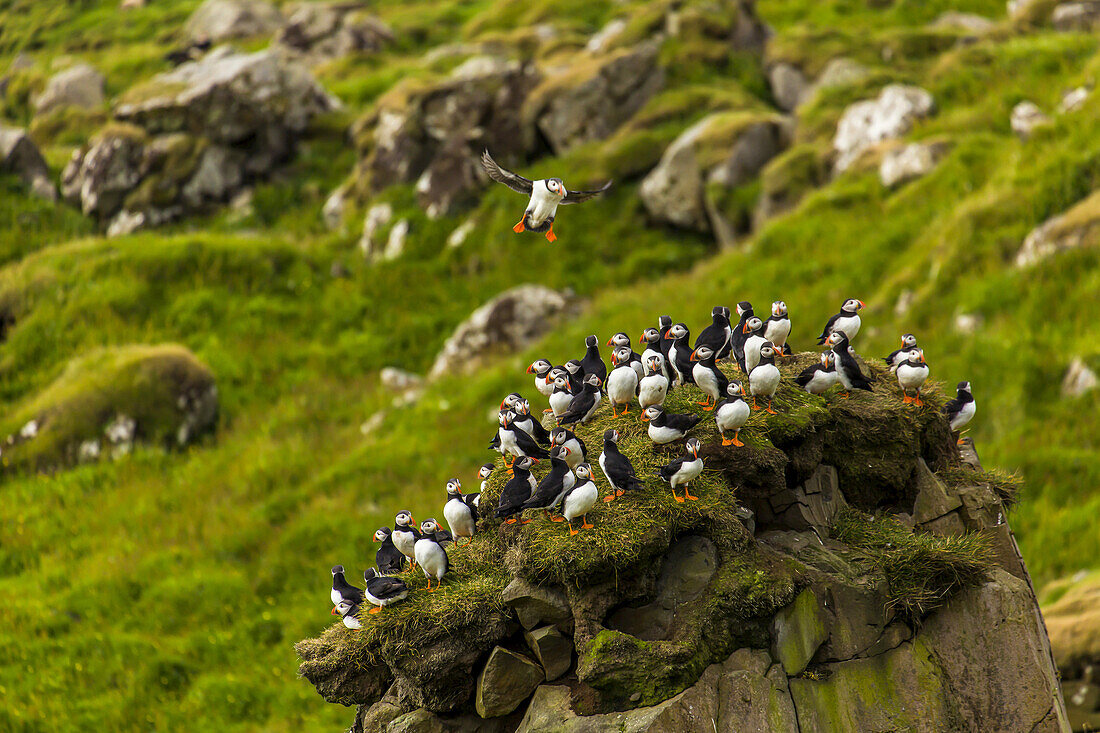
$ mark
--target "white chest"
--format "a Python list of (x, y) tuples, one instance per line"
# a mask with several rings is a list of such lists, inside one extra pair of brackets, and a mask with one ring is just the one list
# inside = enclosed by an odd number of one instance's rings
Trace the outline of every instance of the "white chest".
[(806, 390), (812, 394), (821, 395), (837, 383), (838, 376), (835, 370), (827, 371), (823, 370), (816, 371), (811, 379), (806, 386)]
[(719, 428), (723, 430), (736, 430), (743, 426), (747, 421), (751, 413), (749, 406), (744, 400), (739, 399), (732, 402), (728, 402), (718, 409), (716, 416), (716, 422)]
[(958, 430), (968, 425), (976, 413), (976, 402), (972, 401), (964, 405), (958, 414), (951, 420), (951, 429)]
[(717, 400), (720, 397), (719, 393), (718, 380), (713, 370), (701, 364), (695, 364), (693, 368), (693, 377), (697, 386), (713, 399)]
[(857, 314), (851, 315), (842, 315), (835, 321), (832, 327), (832, 331), (842, 331), (848, 336), (849, 340), (853, 340), (860, 330), (861, 324), (861, 317)]
[(647, 377), (641, 381), (639, 391), (639, 403), (642, 409), (654, 405), (662, 405), (667, 395), (668, 381), (666, 377), (662, 375), (656, 375)]
[(428, 577), (438, 580), (442, 578), (447, 569), (447, 556), (445, 550), (437, 543), (428, 539), (421, 539), (416, 542), (415, 549), (415, 559)]
[(567, 410), (572, 400), (573, 395), (568, 392), (563, 391), (559, 391), (552, 394), (549, 399), (550, 408), (556, 417)]
[(471, 512), (461, 499), (450, 499), (445, 503), (443, 514), (454, 536), (473, 537), (475, 526)]
[(414, 555), (414, 546), (416, 541), (415, 536), (411, 532), (395, 529), (392, 534), (392, 539), (394, 544), (401, 553), (407, 557), (412, 558)]
[(571, 521), (585, 514), (594, 507), (598, 498), (598, 490), (594, 482), (589, 480), (573, 489), (565, 498), (562, 512), (566, 519)]
[(683, 436), (682, 432), (676, 429), (667, 426), (657, 427), (651, 423), (647, 431), (648, 435), (653, 442), (657, 444), (666, 444), (677, 440)]
[(746, 368), (750, 373), (760, 361), (760, 350), (766, 339), (762, 336), (758, 334), (754, 334), (747, 339), (744, 346)]
[(629, 365), (624, 365), (613, 370), (608, 379), (607, 387), (609, 399), (618, 404), (629, 403), (633, 397), (638, 383), (638, 377), (636, 371)]
[(527, 210), (528, 223), (533, 227), (539, 227), (549, 219), (555, 216), (557, 208), (562, 198), (547, 189), (545, 181), (534, 181), (532, 195)]
[(917, 389), (923, 386), (929, 375), (929, 368), (925, 365), (913, 366), (907, 363), (903, 363), (898, 367), (896, 372), (899, 384), (903, 389), (910, 390)]
[(696, 478), (701, 474), (703, 467), (703, 463), (702, 459), (697, 458), (692, 461), (687, 461), (682, 464), (680, 468), (670, 479), (670, 484), (674, 487), (688, 483)]
[(785, 318), (777, 320), (769, 320), (766, 325), (765, 332), (765, 338), (777, 346), (782, 346), (785, 344), (790, 332), (791, 326), (790, 320)]
[(781, 375), (777, 367), (773, 364), (761, 364), (752, 370), (749, 377), (750, 387), (750, 392), (754, 395), (760, 395), (769, 396), (774, 394), (781, 380)]

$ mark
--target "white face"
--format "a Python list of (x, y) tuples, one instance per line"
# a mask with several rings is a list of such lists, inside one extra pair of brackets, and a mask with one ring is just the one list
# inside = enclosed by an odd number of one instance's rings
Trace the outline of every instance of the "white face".
[(743, 393), (743, 384), (739, 381), (730, 382), (727, 388), (727, 394), (731, 396), (741, 396)]
[(343, 573), (344, 569), (342, 565), (335, 565), (331, 570), (333, 576), (334, 574), (334, 576), (338, 573)]
[(761, 347), (760, 351), (761, 357), (765, 359), (774, 357), (776, 353), (773, 347), (769, 344), (766, 344)]
[(629, 336), (622, 332), (618, 332), (609, 339), (608, 345), (618, 347), (629, 346), (631, 342)]
[(582, 481), (591, 478), (591, 467), (586, 463), (581, 463), (574, 470), (575, 475)]
[(498, 416), (498, 422), (501, 427), (507, 426), (510, 422), (510, 413), (507, 411), (501, 411)]
[(924, 357), (922, 351), (918, 349), (913, 349), (908, 352), (908, 358), (910, 362), (920, 363), (924, 361)]
[(620, 364), (625, 364), (629, 362), (631, 354), (631, 349), (628, 347), (621, 347), (616, 349), (613, 355), (613, 363), (617, 365)]
[(551, 383), (560, 377), (563, 377), (567, 375), (567, 373), (563, 367), (553, 367), (548, 373), (546, 379), (546, 383)]
[(643, 420), (652, 420), (656, 418), (664, 412), (659, 407), (655, 406), (650, 406), (644, 411), (643, 416)]
[(439, 530), (439, 527), (437, 523), (434, 519), (428, 519), (421, 523), (421, 532), (425, 534), (433, 534)]
[(660, 337), (660, 333), (658, 329), (652, 328), (646, 328), (640, 339), (640, 343), (646, 343), (653, 344), (659, 341)]
[(517, 468), (521, 468), (525, 470), (530, 469), (534, 463), (534, 459), (526, 456), (521, 458), (517, 459), (513, 465), (513, 469)]
[(559, 377), (554, 380), (555, 388), (561, 391), (568, 391), (569, 387), (569, 380), (565, 377)]
[(762, 320), (754, 315), (746, 321), (742, 331), (745, 333), (752, 333), (762, 328), (763, 324)]
[(820, 361), (823, 367), (828, 368), (832, 366), (835, 359), (835, 356), (832, 351), (828, 351), (821, 354)]
[(567, 371), (572, 374), (576, 375), (581, 369), (581, 365), (579, 361), (575, 360), (571, 360), (564, 365), (564, 366)]
[(701, 446), (699, 440), (691, 438), (686, 441), (685, 446), (688, 453), (697, 458)]
[(902, 336), (902, 344), (903, 348), (911, 348), (915, 346), (917, 342), (916, 337), (912, 334), (906, 334)]
[(336, 614), (342, 617), (347, 616), (355, 606), (351, 602), (344, 600), (335, 606)]
[(668, 330), (667, 337), (671, 339), (678, 339), (688, 335), (688, 329), (681, 324), (675, 324)]
[(395, 518), (395, 524), (403, 527), (407, 526), (411, 524), (413, 520), (411, 515), (407, 512), (404, 511), (397, 514)]
[(481, 467), (478, 474), (479, 478), (483, 480), (488, 478), (493, 471), (494, 467), (490, 465), (486, 465)]
[(784, 301), (777, 301), (772, 304), (771, 312), (773, 316), (778, 317), (782, 317), (787, 315), (787, 307)]
[(842, 310), (848, 312), (856, 312), (864, 307), (864, 303), (857, 299), (849, 299), (842, 305)]
[(529, 414), (530, 408), (528, 401), (525, 399), (520, 399), (513, 404), (512, 409), (519, 415), (525, 416)]
[(962, 389), (967, 392), (971, 392), (971, 386), (969, 382), (965, 382), (961, 388)]
[(618, 431), (614, 429), (609, 429), (605, 434), (605, 438), (610, 438), (613, 442), (617, 443), (620, 436)]
[(697, 348), (694, 352), (694, 359), (697, 361), (704, 361), (713, 356), (714, 352), (710, 347), (703, 345)]
[(553, 455), (558, 458), (563, 460), (571, 453), (570, 449), (564, 446), (559, 446), (554, 449)]
[(374, 540), (377, 542), (383, 542), (388, 538), (388, 533), (382, 529), (378, 529), (374, 535)]
[(549, 191), (555, 195), (564, 197), (565, 193), (564, 186), (558, 181), (553, 179), (547, 180), (546, 186)]
[(647, 364), (650, 371), (660, 372), (662, 367), (663, 357), (655, 356), (651, 357), (647, 360)]
[(841, 338), (846, 338), (846, 334), (842, 331), (837, 330), (831, 333), (827, 341), (829, 346), (835, 346), (843, 339)]
[(598, 387), (600, 386), (600, 380), (598, 376), (594, 374), (590, 374), (583, 379), (586, 384)]
[(460, 480), (456, 478), (451, 478), (446, 485), (447, 494), (452, 496), (461, 494), (461, 484)]
[(553, 366), (545, 359), (539, 359), (532, 363), (528, 369), (528, 373), (532, 373), (538, 375), (546, 374)]

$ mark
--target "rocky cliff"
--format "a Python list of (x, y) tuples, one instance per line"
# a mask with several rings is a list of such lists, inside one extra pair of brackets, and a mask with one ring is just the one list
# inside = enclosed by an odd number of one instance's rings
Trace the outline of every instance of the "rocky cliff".
[[(677, 503), (651, 478), (644, 491), (596, 509), (589, 519), (597, 526), (574, 537), (541, 517), (522, 527), (483, 517), (473, 544), (452, 550), (453, 575), (436, 594), (423, 593), (424, 580), (409, 572), (410, 600), (366, 620), (361, 631), (337, 626), (297, 645), (303, 674), (328, 701), (358, 706), (352, 731), (602, 731), (1067, 730), (1066, 716), (1045, 627), (1006, 517), (1018, 487), (1009, 477), (983, 471), (969, 442), (958, 449), (938, 409), (944, 399), (935, 390), (923, 409), (909, 408), (881, 380), (872, 395), (820, 399), (783, 384), (775, 417), (756, 413), (743, 433), (745, 448), (722, 448), (712, 423), (697, 428), (707, 469), (693, 488), (699, 502)], [(595, 458), (603, 430), (614, 423), (641, 477), (680, 450), (653, 448), (641, 423), (602, 414), (578, 432)], [(689, 387), (669, 397), (670, 410), (685, 411), (698, 395)], [(503, 480), (498, 470), (482, 504), (493, 507)], [(782, 367), (788, 377), (814, 359), (805, 353)]]

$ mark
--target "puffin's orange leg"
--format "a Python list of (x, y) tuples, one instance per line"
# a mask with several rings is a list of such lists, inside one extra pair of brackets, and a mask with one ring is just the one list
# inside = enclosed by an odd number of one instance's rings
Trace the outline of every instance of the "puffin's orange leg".
[(513, 227), (513, 231), (517, 233), (521, 233), (525, 231), (525, 215), (524, 218), (518, 223)]
[(551, 243), (555, 242), (557, 238), (553, 231), (553, 226), (552, 223), (546, 234), (546, 239)]
[(603, 498), (604, 503), (609, 503), (615, 500), (616, 498), (615, 492)]
[(381, 612), (381, 607), (374, 607), (368, 612), (371, 614), (376, 614)]
[(587, 522), (587, 518), (585, 514), (582, 517), (582, 529), (590, 529), (594, 528), (594, 525)]
[[(676, 494), (675, 489), (673, 489), (673, 495), (675, 500), (679, 503), (684, 503), (686, 500), (682, 498)], [(686, 489), (685, 492), (686, 494)]]
[(761, 409), (756, 403), (755, 395), (752, 396), (751, 408), (754, 412)]
[(739, 428), (735, 433), (735, 435), (732, 441), (732, 445), (739, 447), (744, 447), (745, 444), (739, 440)]
[(769, 398), (768, 405), (767, 409), (766, 407), (766, 412), (767, 412), (774, 415), (779, 413), (777, 413), (773, 408), (772, 403), (772, 398)]
[(693, 496), (690, 494), (687, 486), (684, 487), (685, 495), (686, 499), (693, 501), (697, 501), (700, 497)]

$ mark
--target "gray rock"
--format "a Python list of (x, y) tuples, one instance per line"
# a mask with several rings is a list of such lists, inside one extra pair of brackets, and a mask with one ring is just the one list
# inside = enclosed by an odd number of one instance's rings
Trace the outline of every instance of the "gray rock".
[(365, 215), (362, 234), (359, 241), (359, 248), (365, 258), (370, 259), (377, 259), (381, 257), (383, 250), (383, 232), (387, 231), (393, 216), (393, 207), (388, 203), (383, 202), (370, 207)]
[(978, 34), (983, 34), (995, 27), (995, 23), (987, 17), (975, 14), (955, 11), (948, 11), (943, 13), (929, 24), (929, 28), (940, 30), (955, 30)]
[(1093, 370), (1089, 368), (1081, 357), (1075, 357), (1071, 362), (1064, 375), (1061, 386), (1061, 393), (1063, 397), (1072, 398), (1080, 397), (1088, 392), (1093, 390), (1100, 386), (1100, 379)]
[(942, 516), (922, 524), (922, 529), (941, 536), (950, 537), (958, 537), (964, 535), (967, 530), (965, 525), (957, 512), (951, 512)]
[(481, 360), (491, 352), (514, 351), (527, 347), (551, 326), (554, 317), (564, 312), (570, 301), (566, 295), (540, 285), (522, 285), (502, 293), (480, 307), (459, 325), (438, 354), (429, 375), (434, 378), (450, 373), (465, 373), (477, 367)]
[(454, 213), (457, 208), (471, 198), (474, 190), (478, 187), (480, 172), (477, 164), (469, 153), (469, 149), (465, 141), (453, 140), (440, 149), (416, 182), (415, 189), (418, 203), (431, 220)]
[(572, 622), (572, 613), (567, 599), (564, 593), (557, 589), (534, 585), (516, 577), (505, 588), (502, 594), (502, 601), (516, 612), (520, 622), (525, 629), (531, 629), (542, 622), (569, 629)]
[(348, 191), (346, 185), (341, 185), (329, 195), (322, 207), (322, 219), (325, 225), (331, 232), (340, 229), (343, 223), (343, 218), (347, 209), (348, 199)]
[(1088, 98), (1091, 93), (1091, 88), (1086, 86), (1079, 86), (1065, 93), (1058, 107), (1058, 112), (1062, 114), (1071, 113), (1077, 111), (1083, 107)]
[(839, 487), (838, 473), (834, 467), (822, 464), (817, 467), (809, 479), (800, 486), (770, 494), (766, 504), (758, 504), (761, 523), (773, 528), (782, 528), (803, 531), (813, 528), (826, 536), (838, 512), (849, 505)]
[(546, 681), (551, 681), (566, 673), (572, 664), (573, 644), (571, 640), (559, 632), (555, 627), (547, 626), (525, 632), (524, 637), (544, 671)]
[(184, 30), (190, 40), (195, 41), (207, 40), (217, 42), (229, 39), (268, 35), (275, 32), (283, 23), (283, 17), (275, 6), (264, 0), (207, 0), (190, 16), (185, 25)]
[(376, 17), (357, 12), (356, 4), (343, 2), (302, 2), (285, 9), (288, 15), (286, 22), (276, 35), (275, 42), (282, 46), (305, 55), (310, 64), (342, 57), (348, 54), (379, 51), (395, 40), (394, 32), (389, 26)]
[(381, 258), (385, 261), (392, 261), (398, 259), (403, 255), (407, 238), (411, 227), (409, 220), (403, 218), (396, 222), (390, 230), (386, 242), (386, 246)]
[(52, 201), (57, 199), (57, 192), (51, 180), (48, 167), (38, 148), (23, 129), (7, 127), (0, 124), (0, 172), (16, 174), (29, 188), (32, 194), (41, 198)]
[(844, 57), (839, 57), (830, 60), (819, 75), (814, 81), (812, 91), (815, 92), (822, 89), (851, 86), (864, 80), (870, 75), (870, 71), (863, 65), (851, 59)]
[(104, 101), (104, 76), (88, 64), (78, 64), (56, 74), (49, 79), (42, 93), (34, 99), (35, 112), (39, 115), (64, 107), (76, 107), (90, 109), (99, 107)]
[(1022, 244), (1015, 260), (1016, 268), (1028, 268), (1055, 254), (1092, 244), (1096, 241), (1098, 225), (1100, 225), (1100, 216), (1096, 213), (1100, 206), (1100, 190), (1091, 194), (1065, 212), (1048, 219), (1029, 233)]
[(591, 53), (600, 53), (606, 49), (610, 41), (620, 34), (627, 26), (626, 20), (622, 18), (615, 18), (610, 21), (596, 33), (592, 35), (586, 43), (585, 50)]
[(805, 589), (798, 595), (793, 603), (780, 611), (773, 620), (772, 627), (775, 655), (789, 676), (799, 675), (807, 666), (819, 648), (828, 637), (827, 618), (822, 611), (819, 600), (811, 589)]
[(833, 146), (837, 156), (835, 170), (840, 173), (850, 167), (861, 154), (872, 146), (885, 140), (898, 138), (909, 132), (917, 121), (931, 115), (935, 110), (934, 100), (928, 92), (918, 87), (893, 84), (884, 88), (877, 98), (858, 102), (848, 107), (843, 114), (838, 124)]
[(1015, 105), (1011, 113), (1010, 122), (1012, 131), (1022, 139), (1028, 139), (1034, 132), (1038, 128), (1050, 125), (1052, 121), (1036, 104), (1030, 101), (1023, 101)]
[(1095, 30), (1100, 24), (1100, 2), (1093, 1), (1062, 3), (1055, 7), (1051, 15), (1051, 23), (1056, 30), (1067, 32), (1090, 31)]
[(788, 112), (793, 111), (804, 102), (810, 90), (810, 85), (802, 71), (792, 64), (781, 62), (770, 65), (768, 72), (768, 78), (773, 96), (780, 109)]
[(476, 689), (475, 707), (479, 715), (484, 718), (491, 718), (509, 714), (528, 698), (545, 678), (544, 671), (539, 665), (527, 658), (498, 646), (494, 648), (478, 678)]
[(945, 143), (913, 143), (888, 150), (884, 153), (879, 169), (880, 179), (884, 186), (893, 187), (914, 180), (930, 173), (950, 147)]
[(141, 130), (130, 127), (111, 127), (93, 138), (85, 150), (75, 152), (62, 173), (62, 194), (72, 203), (80, 206), (84, 214), (105, 218), (117, 212), (128, 193), (137, 186), (142, 176), (141, 167), (145, 152), (146, 137)]
[(949, 496), (944, 485), (932, 472), (923, 459), (917, 459), (916, 478), (917, 493), (913, 513), (914, 522), (921, 525), (939, 518), (960, 507), (963, 502), (956, 496)]

